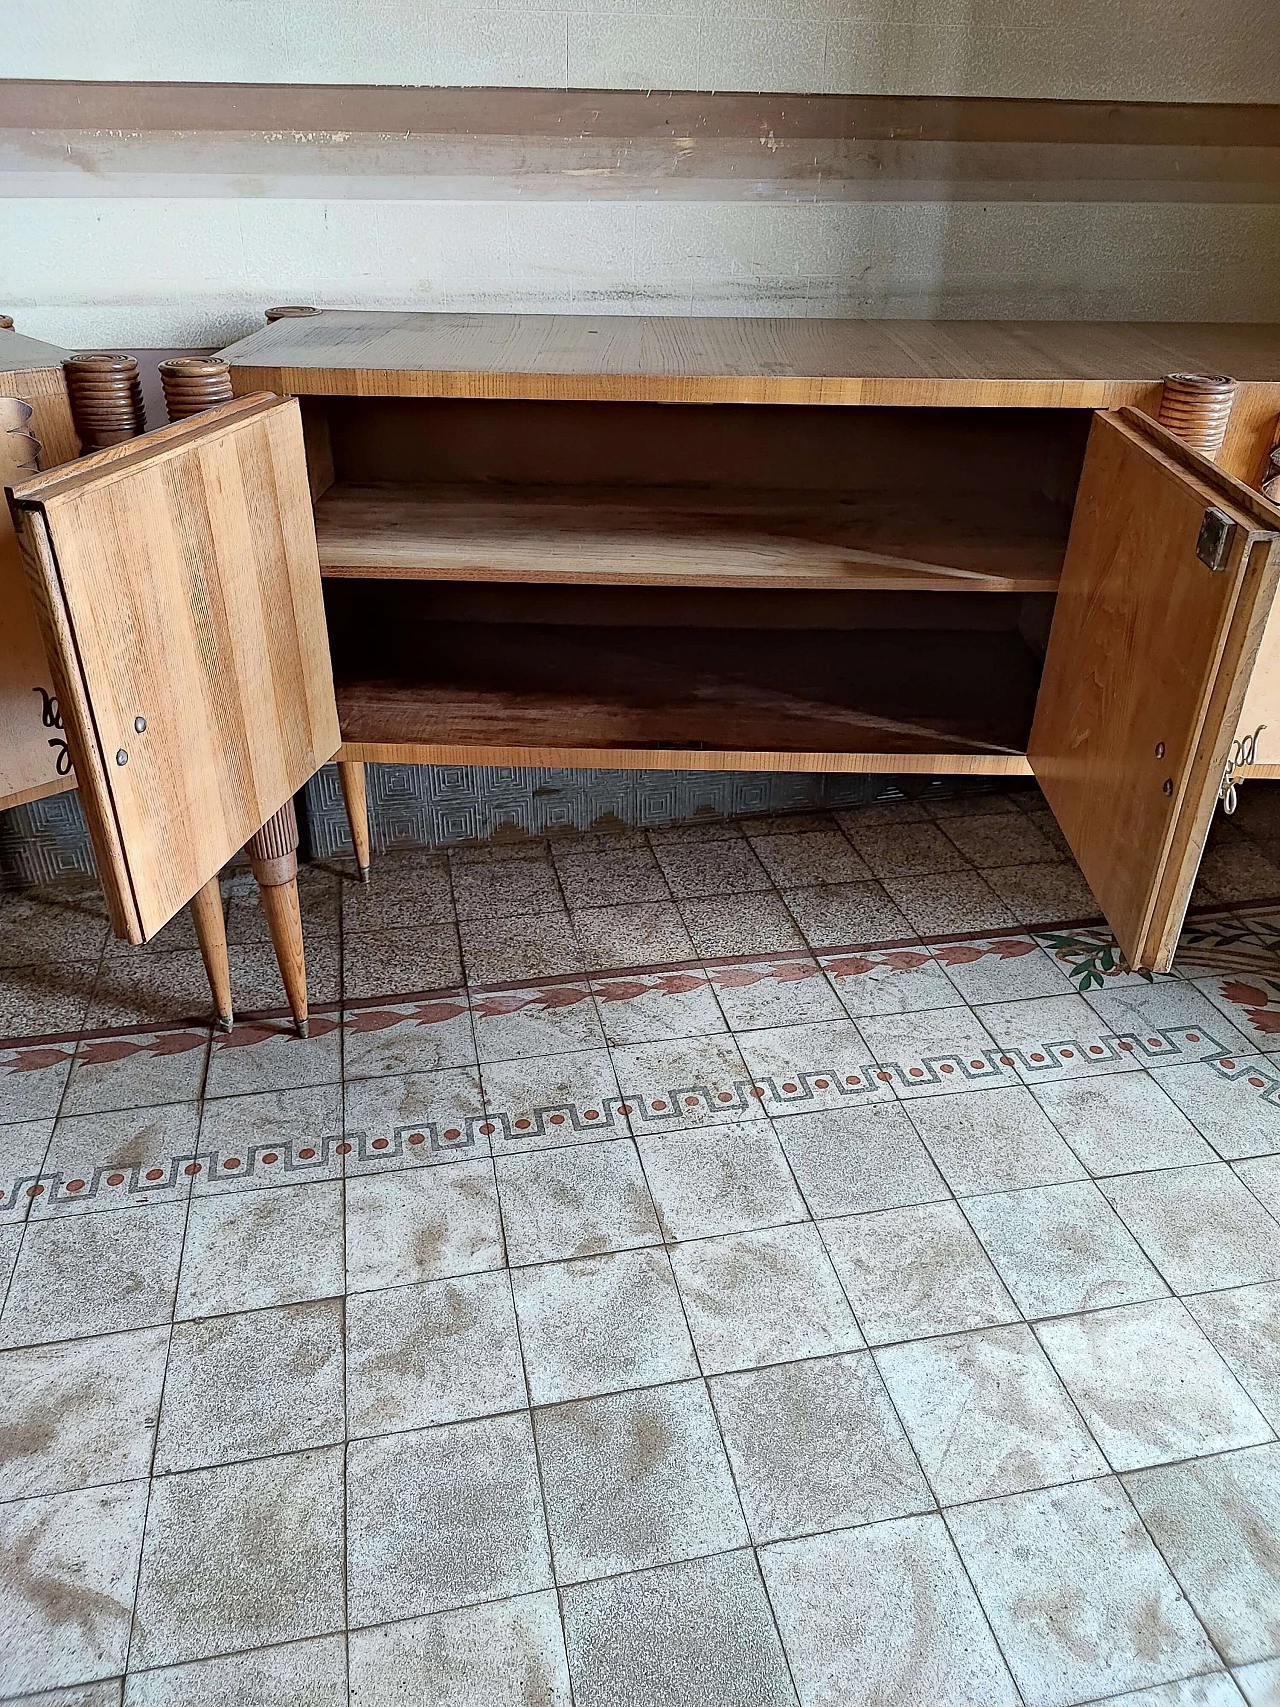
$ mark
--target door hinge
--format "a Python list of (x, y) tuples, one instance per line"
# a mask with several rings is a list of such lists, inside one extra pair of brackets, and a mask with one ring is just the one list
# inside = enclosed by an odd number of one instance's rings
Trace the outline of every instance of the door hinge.
[(1196, 552), (1199, 559), (1212, 571), (1220, 571), (1225, 567), (1236, 525), (1228, 515), (1214, 507), (1206, 509), (1197, 541)]
[(1267, 726), (1262, 724), (1252, 734), (1234, 740), (1225, 769), (1218, 796), (1225, 814), (1230, 815), (1235, 812), (1238, 802), (1238, 789), (1235, 777), (1236, 770), (1254, 765), (1257, 761), (1257, 745), (1261, 734)]

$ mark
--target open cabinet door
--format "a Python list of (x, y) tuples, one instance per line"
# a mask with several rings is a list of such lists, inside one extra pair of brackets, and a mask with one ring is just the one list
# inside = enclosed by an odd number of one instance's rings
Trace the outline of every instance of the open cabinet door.
[(1089, 440), (1028, 752), (1033, 771), (1131, 967), (1165, 971), (1170, 966), (1225, 771), (1248, 680), (1280, 574), (1280, 511), (1135, 409), (1096, 415)]
[(107, 450), (13, 488), (11, 502), (103, 886), (118, 935), (143, 942), (192, 897), (337, 750), (340, 739), (301, 426), (297, 402), (258, 394)]

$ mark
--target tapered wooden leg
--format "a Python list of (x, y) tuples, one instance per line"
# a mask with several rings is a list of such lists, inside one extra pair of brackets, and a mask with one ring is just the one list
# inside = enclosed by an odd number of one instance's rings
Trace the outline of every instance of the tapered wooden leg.
[(233, 1025), (233, 1013), (225, 922), (219, 881), (216, 876), (192, 897), (190, 908), (203, 961), (210, 986), (219, 1029), (230, 1032)]
[(369, 882), (370, 866), (370, 842), (368, 822), (365, 766), (363, 762), (338, 761), (338, 769), (357, 865), (362, 882)]
[(308, 1011), (305, 958), (297, 882), (298, 827), (292, 800), (271, 817), (249, 843), (246, 850), (259, 889), (286, 996), (300, 1036), (306, 1038), (308, 1031)]

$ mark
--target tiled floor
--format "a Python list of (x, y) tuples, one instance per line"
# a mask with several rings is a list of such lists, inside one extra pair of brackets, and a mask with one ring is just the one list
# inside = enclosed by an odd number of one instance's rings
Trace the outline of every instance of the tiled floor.
[[(212, 1037), (185, 919), (145, 951), (112, 943), (92, 890), (0, 900), (0, 1699), (86, 1707), (1036, 1707), (1277, 1707), (1280, 1684), (1280, 793), (1254, 784), (1215, 838), (1175, 975), (1148, 982), (1123, 971), (1035, 790), (838, 814), (378, 859), (370, 891), (327, 869), (303, 878), (316, 1017), (305, 1045), (271, 1016)], [(250, 884), (226, 881), (237, 998), (246, 1011), (281, 1000)]]

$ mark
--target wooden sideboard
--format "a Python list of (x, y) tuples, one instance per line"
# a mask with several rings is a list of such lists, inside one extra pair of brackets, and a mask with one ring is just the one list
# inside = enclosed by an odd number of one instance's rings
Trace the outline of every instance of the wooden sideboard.
[[(236, 680), (235, 648), (186, 668), (139, 654), (125, 663), (163, 705), (165, 686), (197, 680), (234, 755), (169, 746), (153, 787), (221, 803), (220, 831), (183, 871), (190, 884), (227, 834), (226, 791), (240, 790), (237, 830), (281, 791), (247, 789), (244, 754), (291, 740), (290, 784), (341, 740), (342, 761), (1036, 775), (1131, 965), (1167, 967), (1237, 735), (1268, 724), (1252, 775), (1280, 774), (1280, 618), (1269, 620), (1280, 569), (1280, 512), (1256, 492), (1280, 415), (1280, 327), (860, 322), (322, 312), (279, 320), (225, 351), (239, 401), (80, 463), (81, 482), (110, 484), (116, 573), (159, 577), (186, 633), (215, 609), (257, 658), (258, 681)], [(1157, 425), (1167, 374), (1233, 374), (1240, 383), (1216, 463)], [(156, 532), (155, 481), (197, 451), (225, 469), (216, 491), (189, 479), (184, 551), (129, 551)], [(279, 417), (270, 481), (230, 495), (225, 470), (262, 471), (247, 447), (263, 409)], [(285, 514), (298, 554), (285, 584), (232, 575), (236, 551), (275, 562)], [(104, 814), (123, 781), (108, 761), (124, 697), (97, 721)], [(19, 489), (19, 518), (41, 511), (52, 554), (60, 550), (52, 486)], [(164, 835), (153, 835), (134, 875), (154, 898), (178, 892), (148, 865), (163, 859)], [(117, 810), (115, 835), (124, 866), (134, 857)], [(322, 580), (327, 629), (312, 622)], [(84, 683), (85, 727), (100, 687)]]

